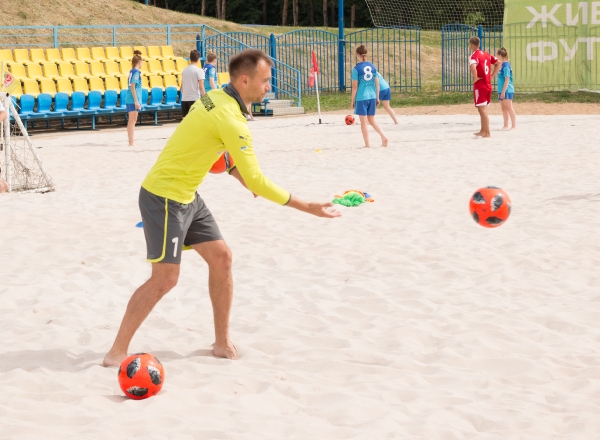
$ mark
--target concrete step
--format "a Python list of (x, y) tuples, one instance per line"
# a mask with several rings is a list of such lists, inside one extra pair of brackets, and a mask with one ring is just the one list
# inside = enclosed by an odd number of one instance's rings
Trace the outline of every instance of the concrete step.
[(274, 107), (272, 108), (271, 108), (273, 116), (295, 115), (300, 114), (304, 114), (305, 112), (304, 108), (302, 107)]
[(267, 103), (267, 108), (284, 108), (291, 107), (295, 104), (293, 100), (273, 100), (275, 99), (271, 100)]
[(265, 98), (267, 99), (274, 100), (275, 98), (275, 93), (271, 92), (270, 92), (266, 94)]

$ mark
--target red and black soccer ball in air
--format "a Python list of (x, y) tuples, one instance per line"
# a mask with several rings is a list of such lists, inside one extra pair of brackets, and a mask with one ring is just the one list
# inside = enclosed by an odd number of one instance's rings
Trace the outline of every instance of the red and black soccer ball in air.
[(162, 387), (165, 376), (163, 367), (159, 360), (153, 355), (146, 353), (139, 353), (129, 356), (122, 362), (118, 372), (118, 381), (123, 392), (131, 399), (140, 400), (156, 395)]
[(493, 186), (478, 189), (471, 197), (469, 206), (471, 215), (475, 222), (484, 227), (489, 228), (495, 228), (505, 223), (509, 216), (511, 211), (511, 201), (507, 193), (501, 189)]
[(345, 117), (345, 121), (346, 125), (353, 125), (355, 123), (355, 119), (352, 115), (348, 115)]

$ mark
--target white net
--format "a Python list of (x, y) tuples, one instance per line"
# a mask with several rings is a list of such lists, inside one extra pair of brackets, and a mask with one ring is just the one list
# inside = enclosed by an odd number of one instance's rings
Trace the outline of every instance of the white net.
[(55, 190), (53, 184), (44, 168), (27, 133), (13, 107), (11, 108), (10, 100), (6, 99), (3, 103), (5, 108), (10, 108), (10, 112), (15, 118), (15, 122), (9, 124), (8, 120), (1, 124), (0, 135), (0, 179), (8, 183), (10, 192), (47, 192)]
[(411, 26), (418, 26), (424, 30), (439, 30), (443, 25), (456, 23), (483, 27), (501, 26), (503, 22), (504, 6), (504, 0), (365, 0), (370, 12), (374, 25), (378, 27)]

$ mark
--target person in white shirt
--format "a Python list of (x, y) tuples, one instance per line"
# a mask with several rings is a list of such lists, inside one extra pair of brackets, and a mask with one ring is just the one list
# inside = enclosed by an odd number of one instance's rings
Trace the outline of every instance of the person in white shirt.
[(192, 50), (190, 53), (190, 64), (182, 71), (181, 98), (181, 106), (182, 116), (185, 118), (195, 101), (205, 94), (204, 82), (205, 78), (205, 72), (197, 65), (200, 58), (200, 53), (196, 50)]

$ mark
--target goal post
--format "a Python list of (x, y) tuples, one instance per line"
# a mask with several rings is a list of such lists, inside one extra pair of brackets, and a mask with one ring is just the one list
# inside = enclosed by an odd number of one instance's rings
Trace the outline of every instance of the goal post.
[(0, 63), (0, 101), (8, 116), (0, 125), (0, 179), (5, 180), (8, 185), (8, 191), (28, 193), (33, 192), (49, 192), (55, 189), (51, 179), (44, 167), (11, 98), (10, 91), (14, 89), (15, 84), (18, 80), (9, 73), (5, 73), (4, 63)]

